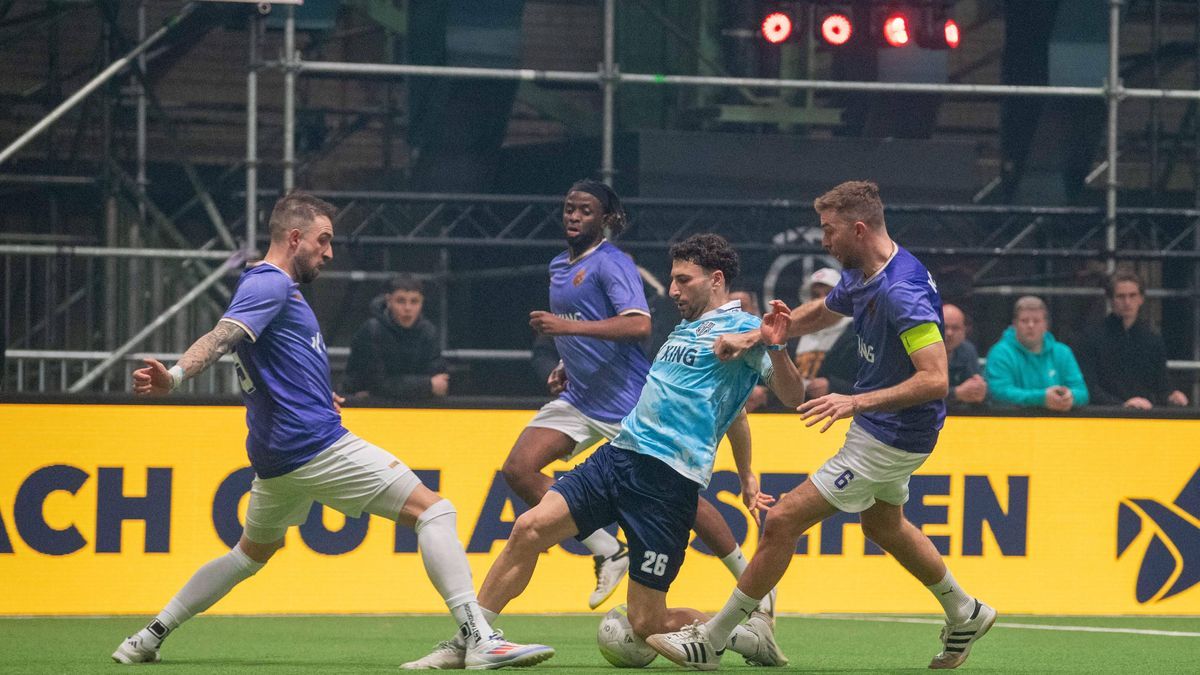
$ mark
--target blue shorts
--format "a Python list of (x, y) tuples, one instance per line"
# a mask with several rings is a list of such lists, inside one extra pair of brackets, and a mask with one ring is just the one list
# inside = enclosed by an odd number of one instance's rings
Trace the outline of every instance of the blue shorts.
[(562, 476), (551, 488), (565, 499), (580, 535), (584, 537), (616, 521), (628, 537), (630, 561), (629, 577), (646, 587), (666, 592), (677, 575), (687, 549), (696, 514), (699, 485), (657, 459), (605, 443), (584, 462)]

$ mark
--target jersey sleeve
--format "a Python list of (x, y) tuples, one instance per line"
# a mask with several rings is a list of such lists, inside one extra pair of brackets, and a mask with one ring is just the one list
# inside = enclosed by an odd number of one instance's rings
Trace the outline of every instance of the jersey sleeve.
[(824, 300), (826, 308), (833, 312), (846, 316), (853, 316), (854, 312), (853, 308), (853, 304), (845, 284), (845, 276), (839, 282), (826, 296)]
[[(891, 286), (887, 292), (887, 309), (889, 323), (906, 343), (906, 349), (911, 341), (924, 342), (923, 346), (942, 340), (940, 328), (941, 320), (930, 299), (930, 291), (921, 285), (906, 281)], [(916, 349), (908, 349), (909, 353)]]
[(236, 290), (228, 308), (222, 318), (237, 324), (245, 330), (252, 341), (256, 341), (274, 318), (284, 306), (292, 286), (291, 280), (283, 273), (261, 273), (246, 276)]
[(610, 257), (609, 264), (601, 266), (599, 280), (602, 288), (615, 310), (617, 315), (636, 314), (650, 315), (642, 280), (632, 259), (621, 252)]

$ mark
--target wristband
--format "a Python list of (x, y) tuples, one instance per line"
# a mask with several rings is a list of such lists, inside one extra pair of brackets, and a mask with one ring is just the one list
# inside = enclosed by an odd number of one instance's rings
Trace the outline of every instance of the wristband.
[(170, 389), (173, 391), (178, 388), (183, 382), (185, 375), (183, 369), (177, 364), (166, 371), (171, 376), (172, 382)]
[(786, 345), (784, 344), (767, 344), (765, 346), (768, 351), (780, 351), (785, 349)]

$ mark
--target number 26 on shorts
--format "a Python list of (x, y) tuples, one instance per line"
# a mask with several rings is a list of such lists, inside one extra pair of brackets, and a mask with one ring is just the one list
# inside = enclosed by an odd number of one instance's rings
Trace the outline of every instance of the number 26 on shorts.
[(666, 554), (660, 554), (653, 551), (645, 551), (644, 555), (645, 559), (640, 569), (644, 572), (658, 576), (664, 576), (669, 558)]

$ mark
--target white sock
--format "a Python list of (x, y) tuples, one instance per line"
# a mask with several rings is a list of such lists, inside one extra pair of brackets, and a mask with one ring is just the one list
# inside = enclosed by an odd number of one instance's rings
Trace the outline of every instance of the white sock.
[(974, 598), (964, 592), (948, 569), (946, 575), (939, 583), (927, 587), (942, 606), (948, 619), (953, 623), (960, 623), (969, 619), (974, 607)]
[(759, 604), (760, 600), (751, 598), (735, 588), (732, 595), (720, 612), (719, 612), (705, 624), (710, 641), (713, 647), (718, 650), (724, 649), (736, 627), (750, 616)]
[(618, 553), (620, 549), (620, 545), (617, 539), (613, 535), (602, 529), (598, 529), (590, 535), (581, 541), (593, 555), (609, 557)]
[(458, 538), (456, 522), (456, 510), (449, 500), (442, 499), (429, 507), (417, 518), (415, 529), (418, 541), (418, 549), (428, 576), (435, 587), (446, 603), (459, 627), (459, 633), (468, 647), (472, 647), (480, 641), (488, 638), (494, 632), (478, 604), (472, 581), (472, 575), (462, 546)]
[[(494, 626), (499, 614), (493, 611), (474, 603), (475, 607), (479, 610), (489, 626)], [(455, 634), (453, 641), (456, 646), (465, 649), (467, 646), (467, 642), (460, 624), (460, 631)], [(492, 627), (493, 634), (499, 634), (494, 627)], [(456, 620), (459, 618), (455, 615)]]
[(745, 558), (739, 546), (735, 544), (734, 550), (720, 560), (736, 579), (740, 579), (742, 574), (748, 565), (748, 562)]
[(152, 622), (138, 634), (149, 643), (158, 644), (173, 630), (188, 619), (206, 610), (226, 595), (238, 584), (261, 570), (264, 565), (251, 559), (236, 546), (226, 554), (207, 563), (198, 569), (184, 586), (168, 603)]

